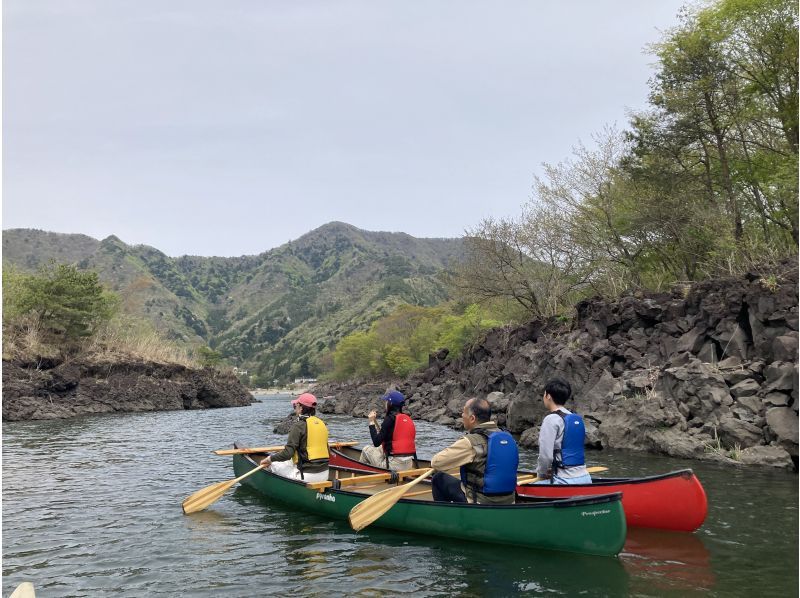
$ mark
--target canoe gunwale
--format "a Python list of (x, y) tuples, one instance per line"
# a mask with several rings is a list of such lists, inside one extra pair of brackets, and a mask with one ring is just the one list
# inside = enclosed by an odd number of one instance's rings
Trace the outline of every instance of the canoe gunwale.
[[(609, 486), (623, 484), (634, 484), (649, 483), (675, 477), (685, 477), (689, 478), (695, 475), (691, 468), (683, 468), (685, 469), (675, 470), (670, 472), (643, 477), (598, 478), (593, 477), (593, 484), (571, 484), (571, 488)], [(332, 447), (331, 451), (343, 458), (352, 461), (354, 458), (344, 453), (340, 450)], [(519, 470), (518, 475), (536, 475), (533, 471), (525, 471)], [(375, 466), (368, 465), (372, 470), (377, 469), (387, 472), (391, 470)], [(533, 488), (537, 486), (536, 484), (521, 484), (520, 487)], [(426, 463), (430, 461), (424, 459), (418, 459), (419, 462)], [(358, 447), (348, 447), (356, 451)], [(364, 469), (358, 471), (372, 471)]]
[[(453, 508), (466, 508), (496, 509), (523, 508), (527, 509), (536, 508), (562, 508), (603, 504), (619, 501), (622, 499), (622, 492), (612, 492), (612, 493), (561, 498), (555, 498), (538, 502), (523, 502), (510, 505), (485, 505), (470, 503), (439, 502), (409, 498), (401, 498), (400, 502), (418, 503)], [(355, 497), (364, 498), (365, 494), (343, 488), (335, 489), (331, 487), (320, 490), (316, 490), (306, 487), (304, 482), (283, 477), (265, 469), (262, 473), (302, 487), (310, 492), (324, 492), (334, 494), (344, 494)], [(240, 455), (255, 467), (259, 466), (249, 454)]]

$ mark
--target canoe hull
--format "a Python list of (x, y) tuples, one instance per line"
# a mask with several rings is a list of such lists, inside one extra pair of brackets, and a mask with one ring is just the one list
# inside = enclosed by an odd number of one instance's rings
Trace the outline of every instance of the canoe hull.
[[(618, 492), (623, 492), (622, 502), (628, 527), (643, 527), (676, 531), (693, 532), (702, 525), (707, 515), (707, 497), (701, 484), (690, 468), (657, 476), (641, 478), (596, 479), (595, 483), (584, 485), (517, 485), (517, 493), (524, 496), (554, 498), (564, 498), (587, 495), (599, 495)], [(366, 471), (383, 472), (387, 470), (358, 462), (358, 449), (331, 450), (331, 464), (346, 467), (358, 468)], [(427, 467), (429, 462), (420, 459), (418, 467)]]
[(692, 470), (688, 469), (653, 477), (603, 481), (598, 483), (583, 485), (530, 485), (517, 487), (520, 495), (555, 498), (579, 495), (598, 495), (613, 492), (622, 492), (627, 524), (632, 527), (641, 527), (688, 532), (693, 532), (703, 524), (707, 514), (707, 497), (701, 484)]
[[(471, 505), (402, 499), (372, 525), (403, 531), (460, 539), (607, 556), (617, 555), (625, 543), (626, 525), (619, 494), (599, 497), (502, 506)], [(336, 519), (346, 520), (351, 509), (367, 497), (362, 494), (341, 490), (313, 491), (300, 482), (283, 478), (267, 471), (261, 471), (246, 478), (243, 482), (265, 496), (311, 513)], [(257, 465), (246, 455), (234, 455), (234, 469), (239, 477)]]

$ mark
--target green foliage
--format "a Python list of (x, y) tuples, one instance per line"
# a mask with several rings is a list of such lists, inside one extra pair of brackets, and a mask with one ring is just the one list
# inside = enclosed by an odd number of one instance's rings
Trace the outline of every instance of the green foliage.
[(197, 360), (202, 367), (217, 367), (222, 361), (222, 354), (206, 346), (201, 346), (196, 351)]
[(15, 319), (35, 314), (47, 333), (67, 341), (73, 341), (91, 336), (99, 327), (111, 318), (119, 302), (117, 296), (105, 290), (100, 283), (96, 273), (80, 271), (76, 266), (52, 263), (41, 267), (36, 274), (24, 274), (11, 267), (3, 267), (3, 324), (10, 323)]
[(426, 366), (429, 354), (441, 348), (447, 348), (452, 356), (458, 356), (467, 345), (475, 340), (488, 329), (500, 325), (498, 321), (491, 319), (476, 305), (469, 305), (460, 313), (456, 312), (457, 307), (451, 304), (431, 308), (401, 305), (389, 315), (374, 322), (368, 332), (355, 332), (343, 338), (333, 353), (333, 370), (329, 377), (339, 380), (393, 375), (403, 377)]
[(674, 282), (740, 273), (753, 266), (796, 254), (798, 241), (798, 4), (792, 0), (719, 0), (681, 11), (679, 24), (651, 48), (658, 61), (655, 75), (650, 82), (649, 109), (633, 116), (629, 131), (606, 130), (594, 138), (594, 147), (577, 146), (570, 158), (556, 165), (544, 165), (544, 176), (535, 178), (535, 194), (520, 219), (481, 222), (467, 237), (468, 260), (453, 280), (466, 299), (514, 301), (533, 316), (555, 315), (582, 296), (599, 293), (614, 296), (629, 288), (666, 289)]

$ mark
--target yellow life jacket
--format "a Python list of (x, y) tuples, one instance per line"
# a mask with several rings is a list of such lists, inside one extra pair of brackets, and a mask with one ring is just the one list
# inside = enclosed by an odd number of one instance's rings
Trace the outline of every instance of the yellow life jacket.
[[(329, 459), (328, 440), (328, 430), (323, 421), (315, 416), (309, 416), (306, 420), (306, 451), (305, 459), (312, 461), (319, 459)], [(296, 451), (293, 456), (293, 460), (296, 464), (298, 460), (298, 455)]]

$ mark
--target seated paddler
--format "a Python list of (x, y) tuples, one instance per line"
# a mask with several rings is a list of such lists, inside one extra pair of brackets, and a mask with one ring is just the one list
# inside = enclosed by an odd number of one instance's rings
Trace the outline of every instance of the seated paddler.
[[(470, 398), (465, 404), (462, 413), (462, 420), (466, 434), (432, 458), (431, 465), (436, 471), (432, 479), (433, 500), (447, 502), (487, 504), (514, 504), (519, 457), (517, 445), (510, 433), (499, 428), (495, 421), (491, 421), (491, 406), (485, 398)], [(460, 479), (444, 472), (460, 467)]]
[(260, 464), (265, 465), (273, 472), (281, 476), (306, 482), (328, 481), (329, 471), (328, 431), (324, 422), (315, 415), (317, 400), (313, 394), (304, 393), (291, 402), (297, 418), (290, 429), (286, 443), (282, 450), (272, 454), (261, 460)]
[(385, 416), (378, 431), (377, 424), (377, 414), (375, 410), (370, 411), (368, 415), (372, 446), (365, 446), (360, 457), (360, 462), (397, 471), (403, 471), (413, 468), (416, 455), (415, 439), (416, 433), (414, 422), (410, 416), (403, 412), (405, 397), (401, 392), (394, 390), (385, 394), (382, 399), (385, 403)]
[(537, 465), (537, 475), (540, 479), (539, 484), (592, 484), (592, 479), (585, 466), (584, 448), (585, 440), (585, 426), (583, 418), (567, 409), (564, 405), (572, 396), (571, 386), (566, 380), (555, 378), (547, 382), (542, 399), (548, 414), (543, 418), (539, 436), (539, 453)]

